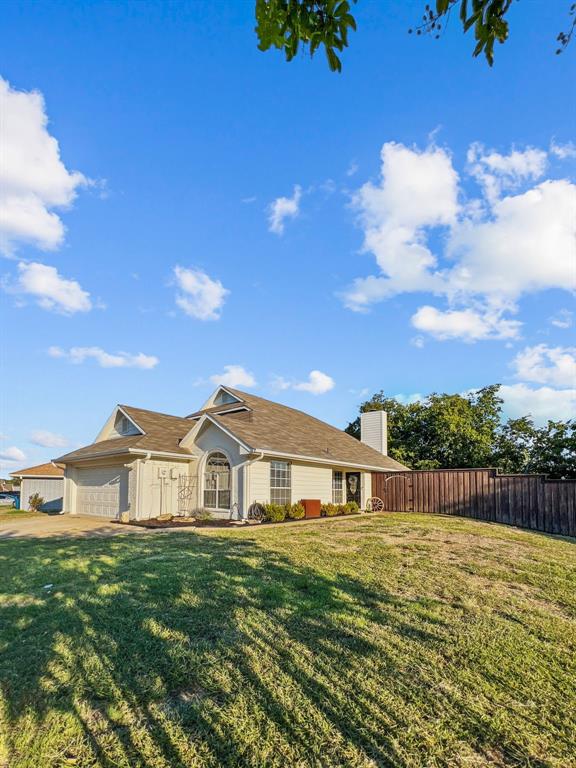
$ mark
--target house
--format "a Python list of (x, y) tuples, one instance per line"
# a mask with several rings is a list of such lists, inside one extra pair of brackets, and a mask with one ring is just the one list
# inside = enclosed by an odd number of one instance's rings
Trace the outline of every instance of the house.
[(55, 461), (64, 465), (64, 510), (74, 514), (93, 515), (123, 520), (152, 518), (168, 514), (191, 514), (200, 509), (210, 511), (214, 517), (244, 519), (254, 502), (288, 503), (307, 498), (339, 503), (354, 500), (362, 507), (371, 495), (371, 472), (386, 470), (405, 470), (403, 466), (386, 455), (386, 413), (372, 412), (362, 415), (362, 442), (344, 432), (298, 410), (221, 385), (199, 411), (180, 417), (123, 405), (117, 405), (92, 444), (60, 457)]
[(45, 500), (40, 510), (47, 512), (53, 511), (57, 512), (62, 511), (63, 503), (64, 479), (64, 468), (53, 462), (49, 462), (10, 473), (11, 476), (20, 480), (20, 509), (29, 510), (29, 498), (36, 493)]

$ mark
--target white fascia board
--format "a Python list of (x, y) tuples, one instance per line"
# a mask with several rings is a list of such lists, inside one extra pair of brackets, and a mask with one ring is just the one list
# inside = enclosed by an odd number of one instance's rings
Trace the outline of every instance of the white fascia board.
[(271, 456), (321, 464), (329, 466), (341, 466), (353, 469), (360, 469), (381, 472), (399, 472), (404, 470), (390, 469), (376, 466), (359, 464), (352, 462), (346, 462), (324, 458), (292, 454), (264, 449), (254, 449), (254, 452), (260, 452), (267, 456)]
[(95, 438), (94, 443), (102, 441), (108, 438), (114, 425), (117, 413), (119, 412), (129, 420), (142, 435), (146, 434), (144, 430), (122, 409), (120, 405), (117, 405), (101, 430)]
[(90, 461), (103, 457), (114, 456), (121, 456), (129, 453), (131, 451), (127, 448), (120, 450), (111, 450), (94, 453), (88, 456), (78, 457), (67, 460), (60, 460), (57, 462), (66, 466), (81, 462)]
[(196, 435), (204, 422), (206, 414), (201, 415), (203, 416), (198, 417), (198, 420), (194, 419), (191, 423), (192, 423), (191, 429), (186, 434), (180, 441), (179, 444), (182, 446), (187, 447), (192, 444), (193, 446), (193, 439)]
[(198, 455), (194, 454), (183, 454), (179, 453), (162, 451), (151, 449), (139, 449), (129, 448), (127, 453), (138, 455), (144, 455), (161, 456), (161, 457), (178, 459), (184, 461), (198, 460)]

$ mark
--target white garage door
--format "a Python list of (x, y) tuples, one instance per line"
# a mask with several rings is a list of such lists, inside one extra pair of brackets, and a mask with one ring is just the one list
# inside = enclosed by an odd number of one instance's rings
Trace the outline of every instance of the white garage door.
[(121, 508), (126, 508), (128, 480), (127, 468), (119, 466), (113, 467), (86, 468), (78, 470), (77, 479), (77, 510), (78, 514), (90, 515), (118, 519)]

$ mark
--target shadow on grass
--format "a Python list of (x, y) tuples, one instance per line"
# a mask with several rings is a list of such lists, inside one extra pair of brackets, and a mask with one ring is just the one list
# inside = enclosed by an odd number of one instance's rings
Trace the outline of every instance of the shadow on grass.
[[(0, 544), (5, 604), (0, 613), (0, 671), (4, 701), (2, 718), (8, 733), (9, 765), (47, 764), (47, 755), (57, 752), (65, 765), (148, 766), (376, 765), (380, 766), (423, 765), (432, 748), (424, 733), (411, 733), (413, 711), (432, 719), (453, 709), (471, 729), (467, 737), (480, 751), (486, 747), (518, 753), (513, 733), (504, 746), (482, 715), (464, 711), (456, 693), (431, 691), (427, 701), (415, 695), (428, 685), (422, 659), (437, 646), (444, 627), (429, 599), (405, 602), (358, 579), (302, 566), (250, 539), (188, 534), (54, 542), (14, 540)], [(440, 742), (433, 749), (452, 749), (449, 736), (444, 748)], [(413, 762), (407, 763), (407, 751), (413, 750)]]

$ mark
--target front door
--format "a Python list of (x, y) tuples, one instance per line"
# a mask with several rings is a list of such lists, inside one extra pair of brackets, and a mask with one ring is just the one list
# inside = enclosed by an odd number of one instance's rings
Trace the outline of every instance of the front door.
[(360, 508), (361, 504), (361, 472), (351, 472), (346, 474), (346, 502), (351, 502), (353, 501), (357, 503)]

